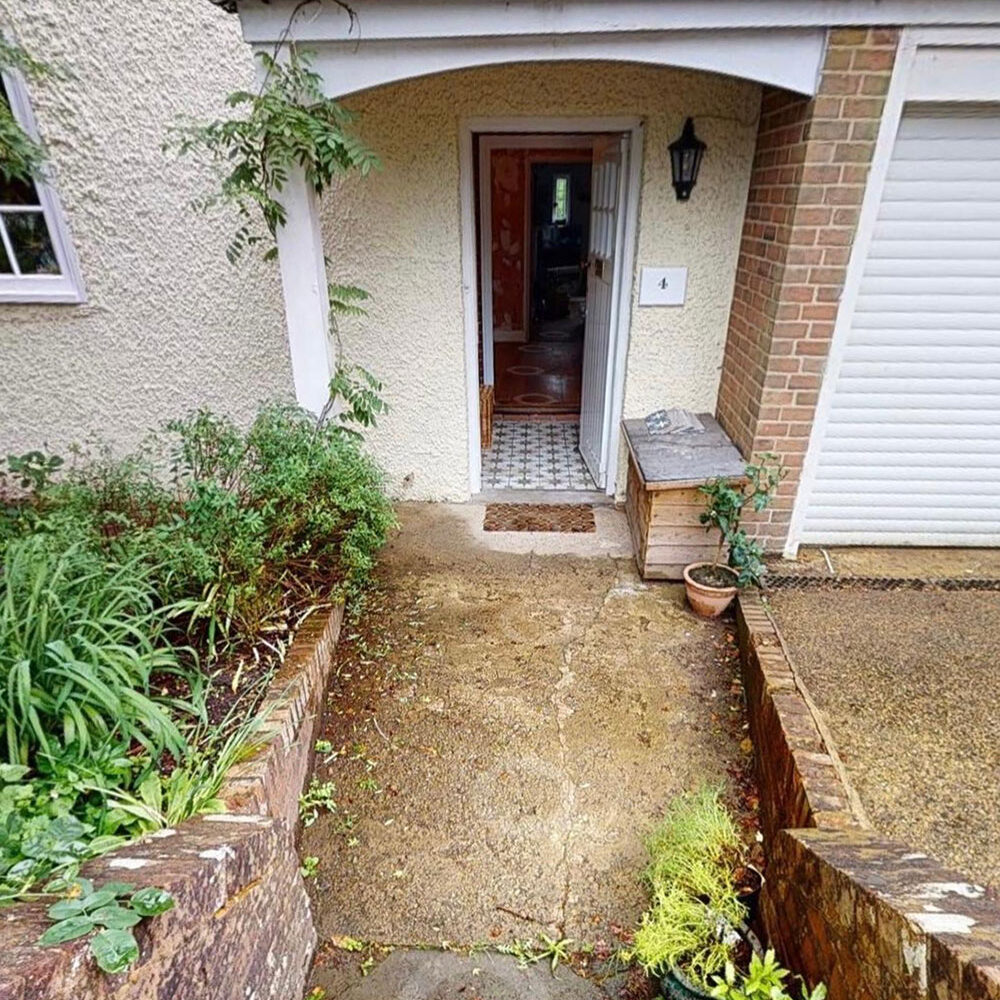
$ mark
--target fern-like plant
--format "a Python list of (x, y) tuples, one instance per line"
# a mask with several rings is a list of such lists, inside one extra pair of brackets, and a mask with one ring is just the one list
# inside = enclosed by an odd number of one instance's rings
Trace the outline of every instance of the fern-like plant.
[(744, 849), (735, 824), (722, 801), (721, 789), (705, 785), (694, 792), (678, 795), (645, 841), (650, 860), (644, 875), (652, 901), (635, 934), (633, 954), (649, 974), (662, 975), (672, 969), (680, 969), (689, 980), (707, 988), (710, 977), (723, 971), (733, 954), (732, 930), (744, 920), (745, 912), (734, 879), (734, 868), (743, 857)]

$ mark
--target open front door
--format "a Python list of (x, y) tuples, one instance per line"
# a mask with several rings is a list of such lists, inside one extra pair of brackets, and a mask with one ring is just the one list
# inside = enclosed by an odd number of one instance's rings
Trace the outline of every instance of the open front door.
[(611, 382), (612, 368), (610, 357), (615, 338), (616, 307), (621, 278), (621, 252), (623, 221), (622, 205), (628, 148), (626, 136), (597, 137), (594, 143), (590, 235), (580, 417), (580, 452), (598, 488), (605, 488), (609, 457), (607, 453), (609, 409), (612, 392)]

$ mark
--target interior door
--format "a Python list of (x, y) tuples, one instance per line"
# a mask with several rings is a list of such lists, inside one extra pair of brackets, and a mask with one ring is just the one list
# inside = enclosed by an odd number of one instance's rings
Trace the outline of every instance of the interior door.
[(594, 142), (590, 235), (581, 398), (579, 450), (598, 488), (604, 488), (608, 465), (606, 428), (608, 423), (612, 369), (610, 358), (615, 336), (616, 303), (621, 279), (621, 253), (623, 213), (621, 207), (627, 156), (627, 136), (598, 137)]

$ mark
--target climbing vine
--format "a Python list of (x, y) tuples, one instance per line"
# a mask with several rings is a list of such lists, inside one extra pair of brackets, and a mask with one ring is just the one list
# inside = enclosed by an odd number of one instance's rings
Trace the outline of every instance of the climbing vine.
[[(300, 167), (316, 193), (321, 196), (337, 177), (354, 171), (365, 177), (378, 163), (377, 158), (351, 130), (355, 115), (324, 94), (321, 75), (312, 68), (312, 53), (300, 52), (292, 42), (280, 43), (274, 54), (259, 53), (264, 79), (258, 91), (238, 90), (227, 97), (226, 104), (235, 114), (206, 124), (186, 123), (171, 128), (163, 149), (209, 163), (221, 176), (218, 189), (196, 200), (195, 207), (205, 212), (223, 206), (234, 209), (240, 222), (227, 247), (227, 259), (236, 264), (250, 248), (262, 248), (264, 259), (273, 260), (277, 252), (276, 233), (288, 221), (280, 197), (292, 171)], [(327, 289), (331, 331), (336, 339), (337, 364), (330, 384), (331, 402), (324, 411), (323, 420), (335, 412), (342, 423), (370, 427), (387, 408), (380, 395), (381, 383), (362, 367), (345, 362), (337, 328), (337, 316), (365, 314), (362, 304), (369, 294), (354, 286), (330, 282)]]
[(265, 79), (257, 92), (238, 90), (227, 96), (225, 104), (239, 114), (205, 124), (185, 123), (170, 128), (164, 149), (206, 160), (221, 172), (220, 189), (196, 201), (196, 207), (206, 211), (223, 204), (235, 208), (241, 222), (227, 249), (227, 256), (235, 263), (248, 248), (265, 243), (264, 255), (268, 260), (276, 256), (275, 234), (287, 217), (279, 198), (291, 171), (300, 166), (317, 194), (322, 194), (337, 176), (355, 169), (366, 176), (377, 163), (377, 158), (349, 129), (356, 116), (323, 93), (321, 76), (312, 67), (312, 56), (289, 44), (286, 59), (259, 52)]
[[(17, 182), (27, 183), (39, 172), (46, 159), (44, 147), (25, 132), (15, 118), (5, 92), (0, 92), (0, 167), (0, 179), (7, 183)], [(23, 48), (0, 33), (0, 71), (17, 71), (30, 80), (38, 80), (55, 74), (53, 68), (48, 64), (34, 57)]]

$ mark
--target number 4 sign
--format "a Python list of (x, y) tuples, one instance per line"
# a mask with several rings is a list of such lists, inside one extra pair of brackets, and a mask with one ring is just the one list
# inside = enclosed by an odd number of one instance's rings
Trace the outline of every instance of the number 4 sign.
[(639, 306), (676, 306), (684, 304), (686, 295), (687, 267), (643, 267), (641, 271), (639, 297)]

